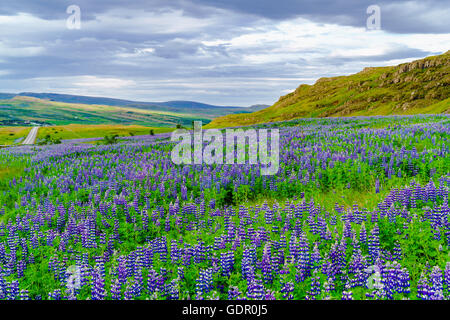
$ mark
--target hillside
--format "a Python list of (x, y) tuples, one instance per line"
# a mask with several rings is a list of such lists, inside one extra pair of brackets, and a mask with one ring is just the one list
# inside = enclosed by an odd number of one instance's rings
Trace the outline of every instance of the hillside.
[(45, 93), (23, 93), (17, 94), (0, 93), (0, 123), (10, 123), (17, 120), (22, 121), (32, 121), (55, 125), (76, 124), (116, 124), (127, 125), (132, 124), (162, 127), (172, 127), (177, 124), (190, 125), (192, 120), (200, 120), (208, 124), (213, 118), (233, 113), (250, 113), (265, 107), (259, 106), (246, 108), (236, 107), (224, 107), (188, 101), (173, 101), (156, 103), (150, 102), (140, 102), (107, 98)]
[(26, 121), (39, 121), (54, 125), (79, 124), (120, 124), (124, 125), (133, 124), (137, 124), (155, 126), (172, 126), (176, 123), (188, 123), (197, 117), (194, 115), (152, 110), (147, 110), (127, 107), (123, 107), (102, 105), (93, 105), (69, 103), (57, 102), (22, 96), (15, 96), (14, 98), (0, 101), (0, 120), (5, 120), (18, 119)]
[(138, 108), (166, 111), (183, 111), (195, 109), (196, 110), (214, 109), (222, 110), (229, 109), (233, 110), (242, 108), (238, 107), (232, 106), (219, 106), (191, 101), (178, 101), (156, 102), (148, 102), (119, 99), (103, 97), (98, 97), (77, 95), (46, 93), (22, 92), (13, 96), (22, 96), (33, 97), (45, 100), (70, 103), (94, 105), (125, 106), (132, 106)]
[(293, 92), (280, 98), (273, 106), (250, 114), (229, 115), (215, 119), (207, 127), (222, 127), (248, 125), (259, 123), (280, 121), (306, 117), (370, 116), (375, 115), (450, 113), (450, 50), (444, 54), (435, 56), (392, 67), (386, 67), (366, 68), (362, 71), (353, 75), (319, 79), (314, 85), (301, 85)]

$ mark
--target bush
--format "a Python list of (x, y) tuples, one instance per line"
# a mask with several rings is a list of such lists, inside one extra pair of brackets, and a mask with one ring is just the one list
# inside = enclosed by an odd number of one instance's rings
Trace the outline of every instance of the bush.
[(116, 144), (118, 141), (118, 136), (117, 134), (115, 135), (110, 135), (112, 136), (106, 135), (103, 140), (103, 144), (109, 145), (114, 144)]
[(61, 144), (61, 139), (59, 138), (52, 138), (48, 133), (44, 138), (43, 140), (39, 140), (36, 144), (41, 146), (44, 145), (48, 145)]

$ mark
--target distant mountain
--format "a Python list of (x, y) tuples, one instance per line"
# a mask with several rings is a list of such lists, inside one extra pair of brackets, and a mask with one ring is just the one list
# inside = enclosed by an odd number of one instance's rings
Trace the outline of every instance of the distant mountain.
[(373, 115), (412, 114), (429, 113), (450, 113), (450, 50), (443, 55), (434, 56), (393, 67), (384, 67), (366, 68), (362, 71), (354, 75), (319, 79), (314, 85), (301, 85), (293, 92), (281, 97), (273, 106), (253, 113), (241, 114), (233, 114), (214, 119), (207, 127), (223, 127), (249, 125), (259, 123), (281, 121), (306, 117), (366, 116)]
[(0, 98), (1, 100), (6, 99), (10, 99), (14, 97), (15, 96), (16, 96), (15, 94), (7, 93), (0, 93)]
[(268, 108), (269, 106), (270, 108), (270, 105), (260, 104), (256, 104), (258, 105), (253, 105), (247, 108), (249, 110), (257, 111)]
[(19, 94), (5, 93), (0, 93), (0, 121), (7, 123), (18, 120), (23, 121), (38, 121), (51, 124), (68, 124), (73, 123), (96, 124), (106, 123), (115, 124), (138, 124), (156, 126), (173, 126), (177, 124), (190, 125), (192, 120), (200, 120), (205, 124), (209, 123), (213, 118), (233, 113), (250, 113), (265, 107), (253, 106), (249, 108), (226, 106), (218, 106), (189, 101), (143, 102), (109, 98), (49, 93), (42, 93), (24, 92)]

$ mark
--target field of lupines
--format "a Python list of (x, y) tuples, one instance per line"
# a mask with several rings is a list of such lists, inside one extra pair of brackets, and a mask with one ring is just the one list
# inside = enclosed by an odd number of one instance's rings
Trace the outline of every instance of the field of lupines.
[(450, 116), (439, 116), (306, 119), (257, 126), (280, 128), (280, 171), (274, 176), (261, 176), (258, 165), (174, 165), (169, 157), (173, 146), (167, 134), (126, 138), (116, 145), (95, 146), (77, 141), (42, 147), (25, 146), (0, 151), (0, 165), (21, 169), (2, 179), (0, 186), (0, 299), (93, 299), (374, 299), (450, 299), (450, 227), (448, 198), (450, 186)]

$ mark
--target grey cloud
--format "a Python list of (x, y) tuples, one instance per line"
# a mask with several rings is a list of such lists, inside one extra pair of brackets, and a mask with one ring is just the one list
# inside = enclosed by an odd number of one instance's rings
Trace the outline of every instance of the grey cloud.
[[(391, 50), (379, 55), (343, 57), (329, 55), (331, 50), (326, 44), (294, 54), (281, 61), (275, 60), (252, 64), (244, 62), (247, 55), (262, 55), (284, 50), (277, 41), (272, 43), (269, 38), (262, 45), (234, 47), (226, 40), (258, 30), (273, 30), (278, 22), (298, 17), (303, 17), (316, 22), (356, 26), (365, 26), (365, 8), (373, 1), (318, 0), (314, 1), (224, 0), (200, 0), (196, 1), (180, 0), (125, 1), (51, 0), (44, 2), (32, 0), (17, 0), (4, 3), (0, 8), (0, 15), (13, 15), (23, 11), (43, 19), (61, 24), (61, 28), (47, 28), (37, 25), (30, 30), (18, 29), (3, 33), (1, 44), (16, 47), (42, 46), (46, 50), (34, 56), (22, 56), (0, 55), (0, 91), (48, 91), (87, 94), (71, 82), (70, 77), (89, 76), (132, 80), (137, 84), (126, 88), (108, 91), (104, 88), (82, 88), (92, 95), (106, 95), (134, 100), (194, 100), (224, 105), (231, 104), (242, 105), (273, 102), (287, 89), (294, 89), (301, 83), (310, 83), (319, 77), (346, 74), (359, 71), (366, 66), (399, 59), (419, 58), (435, 53), (404, 46), (391, 45)], [(93, 22), (101, 14), (107, 15), (113, 10), (126, 9), (130, 20), (143, 17), (152, 12), (163, 13), (180, 7), (188, 17), (213, 19), (213, 23), (199, 31), (191, 31), (181, 28), (171, 33), (139, 30), (143, 25), (112, 29), (101, 25), (94, 28), (85, 23), (80, 30), (67, 30), (63, 23), (67, 15), (64, 9), (71, 4), (78, 4), (82, 9), (82, 19)], [(419, 6), (410, 1), (403, 9), (404, 1), (396, 1), (392, 4), (381, 2), (383, 29), (399, 33), (418, 32), (449, 33), (449, 26), (432, 15), (423, 8), (430, 8), (433, 13), (448, 10), (448, 2), (433, 0), (424, 2)], [(224, 40), (207, 45), (205, 41)]]
[[(410, 59), (417, 58), (417, 59), (432, 55), (436, 55), (442, 52), (432, 52), (404, 46), (395, 46), (383, 54), (365, 55), (359, 55), (348, 57), (343, 56), (339, 56), (327, 57), (327, 63), (334, 66), (343, 65), (357, 61), (361, 64), (366, 63), (371, 63), (386, 62), (395, 60)], [(323, 62), (323, 59), (316, 59), (310, 62), (319, 64), (319, 63)]]
[(399, 33), (450, 33), (450, 25), (448, 21), (448, 15), (450, 8), (450, 3), (446, 0), (429, 0), (425, 1), (413, 0), (384, 0), (380, 1), (366, 0), (284, 0), (280, 1), (266, 0), (198, 0), (197, 3), (201, 2), (206, 5), (213, 5), (237, 11), (277, 20), (283, 20), (298, 17), (303, 17), (320, 23), (332, 23), (360, 27), (365, 27), (367, 18), (366, 8), (374, 4), (379, 5), (381, 9), (382, 28), (387, 31)]
[(401, 33), (448, 33), (450, 29), (448, 21), (448, 14), (450, 7), (448, 0), (430, 0), (426, 1), (412, 0), (375, 1), (371, 0), (283, 0), (279, 1), (267, 0), (153, 0), (136, 0), (132, 1), (114, 0), (102, 1), (80, 0), (49, 0), (45, 1), (25, 0), (17, 0), (2, 4), (0, 14), (12, 15), (21, 12), (27, 12), (45, 19), (62, 19), (68, 16), (65, 11), (70, 4), (80, 5), (83, 19), (95, 19), (96, 15), (120, 8), (140, 10), (142, 12), (163, 12), (168, 9), (181, 9), (188, 15), (199, 17), (207, 17), (215, 13), (217, 8), (220, 8), (264, 18), (280, 20), (302, 17), (321, 23), (334, 23), (345, 25), (364, 27), (367, 19), (366, 9), (369, 5), (376, 4), (380, 6), (382, 11), (382, 26), (386, 31)]
[(196, 43), (187, 43), (177, 40), (173, 40), (167, 42), (162, 45), (155, 46), (155, 55), (168, 59), (173, 59), (178, 58), (182, 55), (191, 55), (196, 54), (199, 48), (200, 44)]

